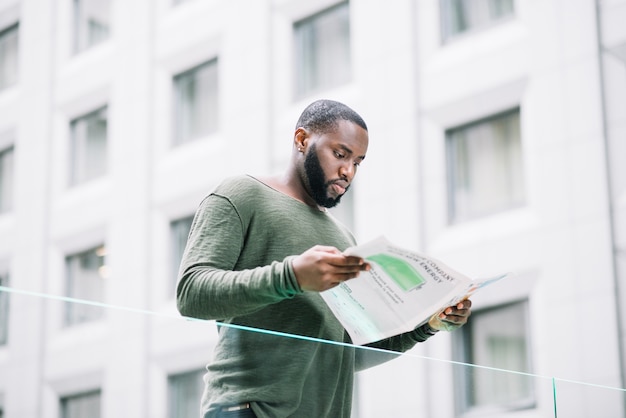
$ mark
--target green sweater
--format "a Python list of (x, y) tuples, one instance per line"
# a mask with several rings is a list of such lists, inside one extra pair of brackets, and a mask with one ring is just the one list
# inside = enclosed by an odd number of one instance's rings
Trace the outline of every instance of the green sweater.
[[(251, 177), (240, 176), (228, 179), (202, 201), (194, 219), (181, 265), (177, 296), (178, 308), (182, 315), (204, 319), (214, 319), (224, 323), (336, 342), (350, 343), (350, 338), (317, 292), (302, 292), (290, 265), (293, 257), (318, 244), (332, 246), (342, 250), (355, 244), (352, 234), (327, 212), (322, 212), (273, 189)], [(350, 416), (354, 372), (389, 359), (378, 356), (370, 350), (357, 350), (352, 347), (219, 326), (219, 339), (205, 379), (206, 384), (202, 405), (206, 417), (214, 417), (220, 406), (250, 401), (258, 418), (301, 417), (320, 418), (324, 417), (341, 418)], [(405, 351), (429, 337), (419, 329), (375, 344), (371, 346), (397, 351)]]

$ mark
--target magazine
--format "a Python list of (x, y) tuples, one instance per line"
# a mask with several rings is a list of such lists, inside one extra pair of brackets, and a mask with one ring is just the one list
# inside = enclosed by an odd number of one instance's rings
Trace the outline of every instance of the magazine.
[(332, 289), (322, 292), (321, 296), (344, 327), (356, 345), (363, 345), (410, 331), (427, 322), (432, 316), (461, 301), (468, 298), (479, 289), (510, 275), (510, 273), (484, 279), (472, 279), (454, 270), (436, 259), (396, 246), (382, 236), (372, 241), (347, 249), (344, 254), (362, 257), (372, 266), (370, 270), (361, 272), (358, 278), (349, 280)]

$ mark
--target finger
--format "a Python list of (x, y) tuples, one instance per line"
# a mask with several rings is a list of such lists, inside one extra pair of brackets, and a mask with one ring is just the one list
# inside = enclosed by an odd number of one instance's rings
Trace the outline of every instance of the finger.
[(457, 304), (456, 307), (459, 309), (470, 309), (472, 305), (472, 304), (471, 300), (467, 299), (465, 299)]
[(325, 252), (331, 254), (336, 254), (341, 255), (342, 253), (335, 247), (330, 246), (316, 245), (316, 246), (312, 248), (318, 251)]
[(342, 255), (338, 257), (333, 257), (333, 261), (332, 264), (339, 267), (339, 266), (352, 267), (356, 267), (360, 270), (366, 269), (369, 264), (365, 262), (364, 258), (353, 256), (346, 256)]
[(363, 266), (331, 266), (331, 269), (327, 273), (331, 275), (344, 276), (355, 277), (360, 274), (361, 271), (363, 271)]
[(338, 273), (333, 276), (332, 280), (340, 283), (349, 280), (359, 277), (360, 271), (355, 271), (357, 272), (343, 273)]
[(451, 307), (446, 309), (443, 313), (446, 317), (454, 316), (463, 317), (469, 317), (471, 313), (472, 312), (468, 309), (463, 309), (453, 308)]

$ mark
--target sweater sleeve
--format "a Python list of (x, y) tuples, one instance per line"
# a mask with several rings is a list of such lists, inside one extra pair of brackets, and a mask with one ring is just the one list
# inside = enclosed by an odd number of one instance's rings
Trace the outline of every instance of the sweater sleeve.
[(195, 215), (180, 266), (177, 289), (177, 304), (179, 312), (184, 316), (206, 319), (223, 319), (252, 313), (266, 306), (294, 296), (301, 292), (292, 268), (291, 257), (264, 266), (238, 271), (234, 270), (243, 247), (245, 238), (245, 230), (244, 223), (236, 209), (227, 198), (212, 194), (202, 202)]
[(356, 360), (355, 369), (358, 371), (373, 367), (396, 358), (402, 353), (412, 348), (417, 344), (425, 341), (433, 335), (425, 332), (424, 325), (411, 331), (369, 344), (365, 346), (376, 350), (371, 350), (367, 348), (361, 348), (356, 350)]

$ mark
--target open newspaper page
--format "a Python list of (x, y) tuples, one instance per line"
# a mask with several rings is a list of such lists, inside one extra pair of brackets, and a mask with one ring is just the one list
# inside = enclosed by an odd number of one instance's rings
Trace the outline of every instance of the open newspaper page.
[(372, 265), (368, 272), (362, 272), (358, 278), (349, 280), (330, 290), (321, 293), (322, 297), (350, 335), (354, 344), (363, 345), (409, 331), (424, 323), (433, 315), (466, 298), (479, 288), (500, 279), (506, 275), (482, 280), (472, 280), (435, 259), (395, 246), (382, 236), (368, 243), (347, 249), (344, 254), (361, 256)]

